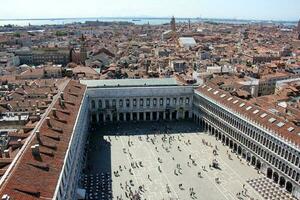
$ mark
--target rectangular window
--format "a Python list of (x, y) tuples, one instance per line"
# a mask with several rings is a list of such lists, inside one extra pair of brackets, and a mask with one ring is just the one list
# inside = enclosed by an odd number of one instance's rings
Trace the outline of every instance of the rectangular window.
[(173, 98), (173, 104), (176, 105), (177, 103), (177, 99), (175, 98)]
[(127, 108), (130, 107), (130, 100), (128, 99), (126, 99), (126, 106)]
[(189, 98), (186, 98), (185, 101), (186, 105), (190, 104), (189, 103)]
[(140, 106), (143, 106), (144, 102), (143, 99), (140, 99)]
[(167, 98), (166, 103), (167, 106), (171, 105), (170, 104), (170, 98)]
[(136, 99), (133, 99), (133, 107), (136, 107), (137, 106), (137, 102)]
[(163, 98), (160, 98), (160, 106), (163, 106)]
[(105, 107), (108, 108), (109, 108), (109, 100), (105, 100)]
[(146, 106), (150, 106), (150, 99), (148, 97), (146, 101)]
[(155, 107), (157, 104), (157, 99), (155, 99), (157, 98), (153, 99), (153, 106)]
[(183, 104), (183, 100), (182, 96), (179, 100), (179, 104), (182, 105)]
[(123, 100), (121, 100), (123, 99), (119, 100), (119, 107), (123, 107)]

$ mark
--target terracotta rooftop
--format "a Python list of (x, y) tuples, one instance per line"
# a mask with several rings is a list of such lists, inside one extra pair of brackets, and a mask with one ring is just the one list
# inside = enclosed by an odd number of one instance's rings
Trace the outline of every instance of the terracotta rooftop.
[[(51, 111), (43, 122), (39, 130), (39, 134), (35, 134), (34, 138), (30, 142), (9, 175), (6, 180), (2, 185), (0, 195), (8, 194), (13, 200), (19, 200), (52, 199), (56, 188), (57, 182), (59, 178), (70, 139), (73, 132), (73, 128), (78, 114), (86, 87), (75, 81), (70, 81), (64, 90), (63, 97), (64, 101), (63, 106), (60, 100), (56, 101)], [(38, 154), (33, 154), (32, 146), (37, 144), (39, 144)], [(54, 107), (57, 111), (52, 111)], [(74, 98), (74, 94), (76, 94), (76, 98)]]
[(269, 130), (272, 134), (290, 143), (296, 144), (300, 149), (300, 128), (296, 126), (292, 123), (284, 120), (260, 107), (257, 106), (249, 102), (233, 96), (229, 93), (219, 89), (217, 89), (210, 85), (204, 85), (197, 88), (197, 91), (214, 100), (225, 107), (243, 116), (248, 120), (258, 124), (265, 129)]

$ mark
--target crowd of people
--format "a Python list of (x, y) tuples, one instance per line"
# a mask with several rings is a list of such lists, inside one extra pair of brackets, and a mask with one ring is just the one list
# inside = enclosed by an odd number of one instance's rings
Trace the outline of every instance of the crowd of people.
[[(156, 127), (151, 127), (156, 134), (148, 135), (147, 133), (146, 137), (138, 136), (138, 140), (142, 142), (143, 141), (149, 143), (158, 154), (159, 156), (160, 150), (170, 154), (170, 159), (176, 162), (176, 158), (174, 157), (174, 153), (170, 153), (174, 147), (178, 153), (182, 152), (183, 147), (180, 146), (184, 145), (188, 146), (193, 144), (190, 139), (186, 139), (185, 135), (181, 133), (182, 134), (174, 135), (170, 134), (170, 127), (166, 126), (163, 131), (159, 131)], [(126, 169), (130, 175), (134, 175), (133, 170), (137, 168), (143, 168), (144, 166), (142, 161), (137, 160), (133, 156), (131, 152), (131, 148), (135, 146), (133, 141), (128, 135), (127, 147), (123, 148), (122, 151), (125, 156), (129, 157), (130, 161), (130, 166), (123, 165), (123, 166), (120, 165), (117, 170), (113, 172), (115, 177), (119, 177), (121, 173)], [(128, 199), (142, 199), (143, 195), (146, 190), (144, 184), (138, 186), (136, 190), (134, 187), (133, 181), (131, 178), (128, 185), (127, 180), (124, 185), (124, 183), (120, 183), (120, 188), (124, 193), (115, 197), (119, 200)], [(193, 187), (185, 187), (182, 183), (178, 183), (178, 190), (184, 190), (188, 189), (190, 198), (193, 199), (198, 199), (196, 192)], [(199, 169), (197, 161), (190, 153), (187, 158), (188, 161), (186, 163), (187, 167), (198, 167)], [(164, 161), (162, 157), (158, 156), (156, 165), (158, 173), (163, 173), (163, 166)], [(183, 175), (182, 163), (178, 162), (173, 170), (175, 176)], [(206, 166), (202, 164), (201, 168), (196, 175), (200, 178), (203, 178), (203, 173), (207, 172)], [(176, 191), (172, 190), (168, 183), (166, 185), (166, 193), (171, 195), (173, 192), (176, 197)], [(216, 145), (213, 151), (214, 156), (218, 156), (218, 148)], [(212, 145), (204, 140), (202, 140), (203, 144), (207, 146), (212, 148)], [(147, 174), (147, 179), (149, 182), (153, 182), (151, 174)], [(210, 168), (214, 167), (213, 162), (217, 160), (215, 158), (209, 166)], [(215, 182), (220, 183), (220, 178), (217, 178)], [(115, 136), (116, 141), (119, 136)], [(177, 145), (179, 141), (182, 145)], [(108, 137), (108, 140), (111, 140), (111, 137)]]
[[(184, 134), (187, 130), (181, 132), (177, 130), (173, 133), (172, 128), (167, 125), (163, 128), (154, 126), (147, 128), (148, 132), (144, 133), (142, 129), (137, 128), (129, 134), (126, 133), (126, 129), (122, 130), (119, 126), (115, 127), (116, 132), (105, 138), (109, 143), (119, 142), (117, 141), (122, 139), (122, 146), (120, 154), (125, 158), (129, 160), (129, 162), (125, 162), (118, 166), (113, 166), (112, 173), (118, 183), (119, 184), (113, 199), (122, 200), (128, 199), (133, 200), (145, 200), (149, 198), (149, 193), (153, 193), (153, 185), (162, 184), (157, 182), (157, 174), (162, 174), (158, 177), (163, 177), (167, 172), (163, 170), (171, 171), (178, 181), (178, 189), (174, 184), (174, 182), (164, 179), (165, 188), (162, 188), (165, 197), (169, 196), (165, 199), (179, 199), (179, 191), (181, 191), (180, 197), (184, 193), (191, 199), (201, 199), (201, 194), (193, 187), (185, 182), (183, 177), (181, 180), (180, 176), (185, 176), (189, 171), (193, 171), (195, 177), (200, 179), (207, 178), (211, 179), (212, 177), (209, 177), (208, 172), (215, 169), (222, 170), (218, 160), (220, 152), (218, 145), (214, 145), (202, 138), (202, 144), (211, 154), (210, 159), (210, 164), (206, 165), (200, 161), (196, 154), (195, 155), (191, 152), (187, 154), (187, 150), (194, 142), (191, 138)], [(150, 165), (143, 160), (136, 153), (140, 145), (147, 147), (147, 151), (153, 151), (152, 155), (157, 156)], [(236, 196), (239, 199), (251, 199), (245, 187), (242, 192), (237, 193)], [(137, 181), (136, 174), (142, 168), (145, 178), (142, 182), (140, 178)], [(215, 184), (217, 185), (222, 184), (222, 177), (214, 177)], [(227, 155), (229, 160), (232, 160), (232, 156), (227, 150)], [(197, 132), (196, 128), (191, 128), (190, 132)], [(136, 132), (136, 137), (132, 137), (132, 132)], [(152, 168), (157, 169), (157, 173), (153, 172)], [(174, 169), (170, 164), (169, 162), (174, 163)], [(126, 135), (126, 139), (124, 143), (124, 135)], [(167, 170), (166, 166), (171, 166)], [(192, 170), (188, 170), (190, 168), (195, 168)], [(186, 160), (186, 162), (181, 161)]]

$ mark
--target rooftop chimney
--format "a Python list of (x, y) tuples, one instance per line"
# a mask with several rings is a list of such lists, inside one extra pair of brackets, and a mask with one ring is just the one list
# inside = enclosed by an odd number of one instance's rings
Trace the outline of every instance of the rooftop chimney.
[(61, 99), (64, 100), (64, 93), (62, 91), (60, 94)]
[(40, 143), (40, 131), (36, 131), (35, 134), (36, 132), (36, 138)]
[(22, 140), (20, 139), (17, 140), (19, 146), (20, 145), (22, 144)]
[(57, 118), (57, 109), (55, 108), (53, 108), (52, 111), (54, 117)]
[(40, 154), (39, 148), (39, 144), (38, 144), (31, 146), (31, 148), (33, 156), (39, 156)]
[(10, 200), (10, 196), (9, 196), (6, 194), (4, 194), (1, 199), (2, 200)]
[(6, 158), (10, 158), (10, 153), (9, 149), (5, 149), (7, 150), (4, 150), (4, 154)]
[(51, 127), (50, 118), (51, 117), (47, 117), (46, 120), (48, 127)]
[(60, 106), (63, 107), (65, 106), (65, 103), (63, 99), (61, 97), (60, 100)]

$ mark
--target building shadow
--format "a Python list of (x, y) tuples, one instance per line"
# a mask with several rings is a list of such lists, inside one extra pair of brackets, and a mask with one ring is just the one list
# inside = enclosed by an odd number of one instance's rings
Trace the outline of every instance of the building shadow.
[(156, 121), (122, 122), (116, 123), (98, 124), (90, 133), (89, 138), (89, 142), (86, 149), (87, 153), (87, 158), (84, 177), (84, 187), (87, 193), (87, 199), (105, 200), (109, 200), (113, 199), (112, 182), (112, 176), (114, 176), (112, 171), (111, 144), (109, 141), (104, 139), (105, 136), (132, 136), (137, 135), (172, 134), (200, 133), (201, 129), (193, 121), (185, 120), (179, 121)]
[(125, 122), (111, 123), (103, 124), (102, 126), (98, 127), (100, 134), (106, 135), (108, 136), (123, 135), (128, 136), (139, 135), (166, 134), (181, 134), (194, 133), (198, 133), (202, 131), (200, 127), (196, 125), (193, 121), (187, 120), (183, 120), (179, 121), (139, 121)]
[(89, 141), (89, 145), (87, 151), (86, 174), (84, 175), (85, 187), (87, 193), (86, 195), (86, 199), (101, 200), (109, 200), (113, 199), (112, 182), (112, 177), (111, 154), (111, 146), (110, 142), (106, 141), (101, 134), (97, 131), (91, 133)]

